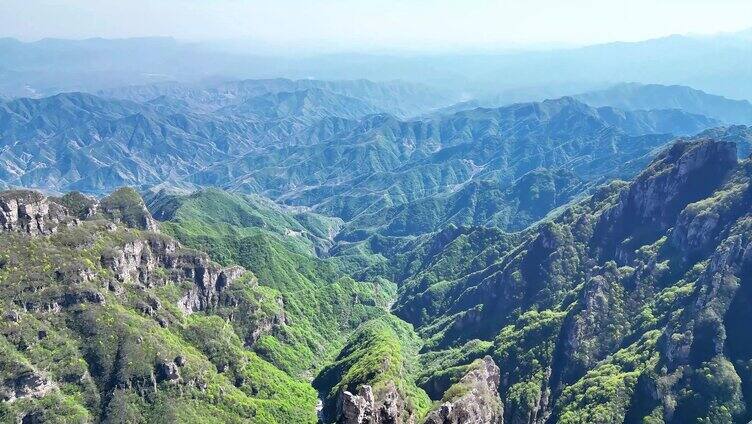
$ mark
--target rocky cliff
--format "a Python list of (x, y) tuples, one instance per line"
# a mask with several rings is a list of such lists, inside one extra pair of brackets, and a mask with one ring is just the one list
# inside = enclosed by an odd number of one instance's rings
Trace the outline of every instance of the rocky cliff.
[(340, 395), (337, 404), (337, 423), (342, 424), (412, 424), (416, 423), (416, 417), (405, 409), (405, 400), (397, 390), (393, 383), (389, 383), (384, 389), (379, 392), (375, 398), (371, 385), (361, 385), (356, 394), (344, 390)]
[[(0, 193), (2, 228), (0, 242), (0, 419), (11, 422), (88, 422), (126, 419), (152, 421), (162, 414), (170, 422), (210, 419), (194, 402), (207, 406), (231, 421), (286, 422), (315, 422), (315, 395), (308, 385), (300, 383), (247, 349), (260, 338), (287, 326), (282, 297), (271, 296), (257, 286), (255, 276), (238, 266), (222, 267), (203, 253), (182, 247), (178, 241), (157, 232), (157, 225), (133, 190), (124, 189), (100, 201), (75, 194), (52, 199), (32, 191), (9, 191)], [(217, 392), (234, 397), (233, 403), (211, 399)], [(292, 391), (288, 397), (279, 397), (285, 390)]]
[(54, 233), (60, 225), (70, 225), (75, 224), (75, 218), (69, 215), (67, 209), (56, 203), (50, 202), (41, 193), (25, 190), (14, 190), (0, 193), (0, 225), (3, 230), (8, 231), (22, 232), (31, 235), (48, 235)]
[[(505, 423), (645, 422), (653, 419), (672, 424), (702, 420), (709, 422), (747, 422), (751, 408), (750, 338), (741, 325), (750, 315), (749, 262), (751, 248), (747, 235), (750, 220), (751, 160), (736, 161), (735, 144), (703, 137), (674, 144), (661, 153), (632, 181), (611, 183), (565, 209), (551, 221), (521, 233), (516, 243), (496, 237), (471, 245), (469, 240), (481, 240), (481, 230), (466, 229), (442, 251), (431, 248), (430, 264), (416, 277), (406, 279), (394, 311), (416, 325), (416, 330), (425, 340), (423, 386), (431, 394), (450, 392), (445, 383), (470, 358), (488, 355), (501, 367), (499, 389)], [(448, 406), (430, 413), (436, 423), (455, 409)], [(461, 258), (472, 257), (476, 265), (467, 268)], [(436, 241), (429, 237), (424, 243), (430, 247)]]
[(465, 375), (446, 392), (443, 402), (439, 408), (430, 412), (425, 419), (425, 424), (503, 424), (503, 407), (498, 394), (500, 379), (500, 370), (489, 355), (470, 365), (469, 369)]

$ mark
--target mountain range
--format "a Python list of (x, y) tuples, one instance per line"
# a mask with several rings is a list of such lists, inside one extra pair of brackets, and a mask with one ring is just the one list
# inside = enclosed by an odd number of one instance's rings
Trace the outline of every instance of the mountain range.
[(423, 356), (435, 360), (436, 369), (426, 368), (419, 380), (427, 392), (445, 390), (452, 380), (446, 380), (447, 358), (460, 358), (459, 363), (489, 355), (502, 365), (500, 389), (505, 422), (640, 422), (654, 418), (669, 422), (743, 422), (749, 419), (748, 335), (741, 330), (738, 319), (749, 313), (745, 226), (749, 218), (748, 159), (737, 163), (734, 143), (704, 139), (674, 143), (632, 181), (604, 186), (590, 197), (574, 203), (551, 221), (513, 237), (480, 228), (449, 228), (398, 254), (412, 274), (401, 285), (394, 313), (413, 324), (426, 343)]
[[(170, 97), (150, 91), (143, 101), (107, 99), (84, 93), (63, 94), (41, 99), (17, 99), (1, 105), (0, 142), (3, 148), (0, 178), (8, 186), (38, 187), (57, 191), (76, 190), (96, 194), (127, 185), (144, 188), (161, 184), (189, 188), (208, 185), (241, 192), (261, 194), (283, 203), (313, 208), (318, 212), (348, 220), (361, 216), (379, 216), (367, 225), (357, 224), (355, 228), (387, 227), (386, 232), (403, 235), (435, 230), (442, 224), (496, 224), (518, 230), (579, 193), (590, 181), (617, 176), (628, 176), (634, 166), (675, 135), (690, 134), (722, 124), (717, 120), (676, 110), (623, 111), (609, 107), (595, 109), (570, 98), (491, 109), (480, 108), (437, 117), (402, 120), (360, 100), (319, 88), (268, 92), (269, 81), (236, 83), (234, 91), (182, 91)], [(545, 172), (560, 176), (556, 202), (524, 203), (529, 210), (520, 211), (483, 202), (486, 212), (469, 209), (451, 218), (436, 216), (427, 228), (400, 228), (404, 214), (437, 203), (455, 202), (468, 197), (478, 184), (495, 187), (507, 197), (505, 204), (518, 203), (516, 186), (531, 184)], [(276, 81), (272, 83), (288, 85), (291, 81)], [(516, 157), (513, 164), (503, 158)], [(340, 93), (352, 87), (347, 83)]]
[[(0, 102), (0, 383), (0, 422), (219, 422), (376, 424), (709, 423), (745, 423), (752, 419), (752, 339), (744, 324), (752, 317), (750, 245), (752, 128), (745, 126), (750, 104), (679, 86), (625, 84), (573, 96), (492, 106), (482, 99), (456, 103), (456, 96), (416, 83), (277, 79), (124, 84), (92, 82), (87, 91), (14, 98)], [(107, 62), (109, 40), (87, 40), (74, 47), (50, 39), (34, 47), (45, 53), (59, 49)], [(117, 43), (117, 48), (135, 52), (191, 49), (166, 39)], [(0, 45), (29, 67), (41, 59), (6, 39)], [(659, 43), (667, 49), (690, 41), (669, 39)], [(600, 47), (628, 52), (634, 45)]]
[(625, 81), (647, 84), (684, 85), (733, 98), (752, 99), (752, 85), (749, 77), (751, 40), (747, 31), (710, 36), (676, 35), (635, 42), (619, 42), (578, 47), (525, 50), (521, 49), (462, 52), (415, 53), (411, 52), (314, 54), (292, 57), (276, 52), (261, 51), (250, 46), (240, 49), (216, 43), (187, 42), (165, 37), (118, 39), (97, 38), (81, 40), (49, 39), (25, 42), (10, 38), (0, 39), (0, 94), (10, 97), (42, 97), (62, 92), (79, 91), (94, 93), (119, 87), (171, 82), (192, 83), (216, 80), (218, 75), (229, 80), (277, 78), (335, 80), (369, 79), (375, 81), (399, 80), (430, 85), (457, 101), (498, 96), (508, 103), (560, 97), (572, 93), (592, 91)]
[[(631, 181), (611, 183), (568, 205), (548, 221), (511, 235), (493, 227), (454, 226), (386, 247), (390, 262), (351, 253), (317, 260), (314, 245), (336, 236), (340, 223), (250, 197), (212, 190), (185, 195), (158, 193), (148, 202), (155, 216), (165, 221), (157, 224), (136, 192), (123, 188), (99, 201), (76, 193), (52, 199), (30, 191), (2, 192), (3, 220), (3, 359), (2, 414), (31, 416), (35, 419), (109, 420), (118, 418), (196, 422), (216, 417), (223, 421), (315, 422), (316, 390), (323, 399), (322, 420), (353, 423), (352, 415), (393, 420), (460, 423), (463, 416), (487, 422), (641, 422), (649, 417), (669, 421), (744, 422), (749, 410), (749, 337), (742, 324), (748, 316), (746, 223), (749, 215), (749, 160), (738, 161), (734, 143), (703, 137), (672, 143)], [(345, 272), (361, 268), (363, 278), (350, 279)], [(207, 250), (219, 263), (183, 245)], [(42, 251), (44, 260), (29, 263), (32, 252)], [(313, 373), (314, 390), (302, 381)]]
[[(384, 112), (403, 117), (417, 115), (442, 105), (452, 99), (441, 91), (421, 84), (400, 81), (374, 82), (367, 80), (353, 80), (327, 81), (311, 79), (295, 80), (277, 78), (262, 80), (222, 81), (191, 84), (172, 82), (135, 86), (124, 86), (93, 92), (101, 97), (144, 102), (154, 101), (160, 98), (175, 99), (188, 104), (195, 111), (215, 111), (224, 107), (238, 106), (243, 103), (263, 101), (264, 96), (275, 96), (304, 93), (309, 90), (316, 94), (309, 97), (314, 101), (321, 101), (320, 106), (325, 109), (315, 112), (325, 116), (328, 101), (319, 98), (325, 95), (346, 97), (352, 102), (358, 101), (379, 112)], [(276, 106), (281, 101), (277, 100), (271, 103)]]
[(609, 106), (624, 110), (676, 109), (717, 119), (727, 124), (738, 124), (749, 125), (752, 121), (752, 103), (746, 100), (733, 100), (720, 96), (710, 94), (684, 86), (668, 86), (652, 84), (622, 83), (605, 90), (590, 92), (575, 96), (579, 100), (595, 107)]

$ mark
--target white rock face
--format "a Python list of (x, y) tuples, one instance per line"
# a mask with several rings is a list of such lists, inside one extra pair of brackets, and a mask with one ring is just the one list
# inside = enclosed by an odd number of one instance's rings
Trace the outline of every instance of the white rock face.
[(498, 388), (500, 380), (500, 370), (491, 357), (486, 355), (477, 366), (473, 366), (469, 372), (460, 380), (459, 384), (469, 389), (465, 394), (456, 399), (450, 400), (444, 403), (437, 409), (429, 413), (425, 420), (425, 424), (503, 424), (503, 408), (498, 392)]
[(4, 230), (26, 233), (32, 235), (47, 235), (56, 232), (59, 225), (68, 225), (75, 224), (76, 220), (69, 216), (65, 207), (48, 201), (43, 195), (35, 191), (23, 190), (13, 190), (0, 193), (0, 228)]

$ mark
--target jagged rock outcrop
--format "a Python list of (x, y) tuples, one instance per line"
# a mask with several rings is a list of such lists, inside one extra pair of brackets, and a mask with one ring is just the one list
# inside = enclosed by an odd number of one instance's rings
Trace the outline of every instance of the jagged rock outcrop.
[(165, 278), (165, 275), (155, 273), (156, 268), (163, 268), (170, 273), (167, 278), (192, 281), (193, 285), (178, 302), (178, 307), (186, 314), (204, 310), (217, 305), (221, 292), (247, 271), (241, 267), (233, 266), (224, 268), (210, 260), (206, 254), (183, 248), (175, 240), (152, 233), (146, 240), (137, 239), (127, 243), (120, 249), (110, 249), (102, 255), (101, 262), (104, 267), (112, 271), (115, 277), (121, 282), (131, 282), (150, 286)]
[[(492, 327), (478, 338), (495, 342), (489, 351), (504, 370), (500, 391), (508, 423), (581, 422), (748, 422), (752, 415), (752, 346), (748, 324), (752, 318), (752, 208), (752, 159), (737, 162), (734, 144), (701, 138), (691, 141), (681, 141), (665, 150), (633, 182), (612, 182), (564, 210), (550, 222), (524, 232), (520, 247), (511, 249), (500, 241), (474, 250), (470, 241), (461, 249), (448, 245), (445, 253), (431, 253), (431, 262), (454, 264), (493, 249), (497, 262), (490, 265), (483, 264), (450, 280), (438, 272), (421, 271), (420, 280), (406, 282), (438, 299), (432, 305), (454, 302), (454, 308), (423, 314), (420, 320), (405, 315), (431, 343), (440, 337), (448, 341), (423, 348), (438, 371), (426, 372), (423, 382), (444, 377), (446, 345), (461, 351), (468, 333), (481, 326)], [(428, 423), (473, 421), (449, 419), (456, 405), (446, 403), (429, 414)], [(465, 326), (461, 332), (450, 331), (478, 311), (484, 315), (475, 326)], [(397, 306), (424, 300), (403, 289)], [(516, 312), (507, 316), (504, 306)]]
[(374, 404), (372, 389), (370, 385), (365, 385), (360, 387), (357, 394), (353, 394), (348, 391), (342, 392), (338, 401), (338, 406), (340, 417), (338, 422), (345, 424), (362, 424), (370, 421), (372, 417)]
[(624, 311), (624, 290), (619, 281), (618, 272), (612, 262), (604, 269), (594, 269), (597, 275), (593, 275), (584, 286), (579, 303), (579, 308), (565, 321), (562, 336), (561, 369), (557, 371), (556, 379), (560, 382), (570, 383), (581, 376), (597, 362), (601, 360), (610, 352), (617, 348), (628, 327), (627, 317)]
[(404, 400), (393, 383), (389, 383), (375, 395), (370, 385), (361, 385), (356, 395), (348, 391), (343, 391), (340, 395), (337, 402), (337, 424), (414, 424), (416, 418), (405, 409)]
[(688, 205), (681, 213), (671, 232), (670, 239), (672, 245), (691, 257), (708, 253), (708, 249), (718, 244), (729, 229), (731, 223), (735, 222), (738, 217), (746, 213), (752, 198), (752, 191), (743, 184), (736, 185), (733, 181), (729, 185), (728, 189), (715, 193), (716, 201), (701, 201)]
[[(222, 419), (239, 422), (315, 422), (315, 392), (263, 356), (244, 352), (243, 343), (250, 333), (252, 342), (288, 323), (281, 293), (257, 287), (256, 279), (242, 267), (225, 267), (211, 260), (207, 254), (184, 248), (172, 237), (151, 231), (132, 217), (149, 217), (141, 208), (131, 209), (127, 206), (144, 204), (129, 197), (117, 201), (123, 208), (101, 210), (94, 199), (78, 195), (47, 198), (33, 191), (1, 192), (3, 224), (0, 228), (0, 422), (71, 422), (150, 421), (163, 414), (169, 422), (181, 421), (175, 411), (187, 411), (197, 422), (211, 421), (226, 402), (215, 396), (228, 396), (251, 408), (227, 407)], [(182, 319), (181, 308), (186, 312), (205, 311), (201, 316)], [(272, 335), (287, 347), (284, 328)], [(113, 223), (112, 211), (121, 212), (119, 224)], [(273, 380), (256, 379), (259, 369)], [(70, 229), (60, 225), (75, 223)]]
[(46, 235), (54, 233), (60, 225), (70, 225), (75, 223), (75, 219), (70, 217), (66, 208), (56, 203), (50, 202), (40, 193), (29, 190), (11, 190), (0, 193), (0, 228), (7, 231), (21, 232), (32, 235)]
[(51, 391), (57, 388), (56, 384), (38, 372), (32, 369), (28, 369), (18, 374), (16, 378), (0, 381), (0, 401), (7, 402), (12, 402), (31, 397), (39, 398), (45, 395)]
[(722, 318), (726, 315), (737, 293), (740, 289), (740, 284), (747, 284), (741, 279), (749, 277), (749, 270), (752, 266), (752, 240), (745, 231), (740, 234), (733, 234), (720, 245), (711, 256), (708, 266), (698, 280), (700, 286), (696, 300), (685, 314), (692, 319), (680, 322), (681, 326), (668, 328), (668, 333), (673, 335), (665, 340), (664, 352), (669, 364), (674, 367), (691, 363), (699, 363), (706, 361), (723, 352), (727, 337)]
[(0, 193), (0, 229), (19, 232), (35, 235), (48, 235), (56, 232), (60, 225), (70, 226), (76, 224), (79, 219), (87, 219), (100, 214), (116, 223), (121, 223), (130, 227), (154, 232), (158, 232), (158, 224), (148, 211), (144, 202), (135, 190), (128, 188), (123, 188), (104, 198), (99, 202), (94, 198), (77, 193), (71, 193), (60, 198), (48, 198), (36, 191), (30, 190), (8, 190)]
[(120, 282), (135, 281), (148, 285), (150, 273), (155, 269), (157, 263), (152, 254), (147, 242), (143, 240), (137, 239), (126, 243), (119, 249), (111, 249), (103, 253), (100, 260), (104, 267), (112, 271), (114, 275)]
[(280, 307), (278, 313), (260, 317), (253, 322), (250, 326), (250, 330), (245, 339), (245, 346), (253, 346), (263, 335), (272, 333), (277, 328), (287, 324), (287, 316), (284, 308), (285, 306), (283, 298), (277, 298), (277, 303)]
[(224, 269), (209, 261), (204, 255), (183, 255), (173, 264), (184, 276), (194, 282), (194, 286), (180, 300), (178, 306), (186, 314), (204, 310), (217, 305), (221, 292), (245, 271), (239, 267), (232, 267)]
[[(101, 255), (100, 262), (103, 267), (111, 272), (119, 283), (134, 283), (149, 287), (167, 278), (192, 281), (194, 285), (180, 300), (178, 305), (183, 312), (190, 313), (216, 306), (221, 292), (245, 272), (244, 268), (235, 266), (225, 268), (211, 261), (206, 254), (183, 248), (173, 239), (153, 232), (157, 229), (157, 223), (150, 215), (141, 197), (132, 189), (125, 188), (119, 190), (97, 203), (94, 199), (84, 196), (69, 195), (56, 199), (49, 199), (40, 193), (29, 190), (15, 190), (0, 192), (0, 224), (3, 230), (26, 233), (32, 235), (48, 235), (56, 232), (60, 225), (72, 225), (78, 222), (79, 216), (84, 215), (92, 217), (99, 213), (126, 225), (148, 231), (142, 238), (133, 238), (117, 248), (106, 249)], [(56, 310), (63, 306), (86, 302), (103, 303), (105, 298), (101, 293), (84, 291), (64, 294), (52, 304), (38, 305), (24, 305), (29, 309), (41, 309)], [(81, 268), (55, 271), (59, 278), (69, 281), (85, 282), (93, 278), (92, 270)], [(167, 270), (170, 275), (155, 272), (159, 267)], [(75, 210), (75, 214), (63, 204), (67, 203)]]
[(157, 373), (156, 377), (158, 382), (166, 381), (170, 383), (176, 383), (180, 381), (181, 377), (179, 367), (180, 366), (173, 361), (162, 361), (157, 364)]
[[(674, 225), (678, 216), (687, 205), (704, 198), (710, 194), (736, 166), (736, 147), (734, 143), (704, 139), (690, 142), (681, 141), (674, 144), (658, 156), (620, 195), (618, 203), (604, 212), (597, 223), (595, 245), (608, 257), (612, 256), (621, 263), (629, 262), (634, 247), (654, 240), (656, 236)], [(628, 243), (623, 245), (622, 241), (629, 236)]]
[(80, 219), (86, 219), (94, 217), (98, 210), (99, 202), (97, 198), (75, 191), (66, 194), (58, 198), (52, 197), (49, 199), (67, 208), (70, 214)]
[(503, 407), (498, 392), (500, 380), (500, 370), (491, 357), (487, 356), (472, 364), (470, 370), (449, 390), (461, 393), (453, 399), (446, 400), (439, 408), (430, 412), (426, 417), (425, 424), (503, 424)]
[(680, 142), (675, 144), (655, 160), (651, 166), (637, 178), (620, 202), (627, 213), (633, 214), (641, 223), (657, 225), (664, 229), (673, 223), (677, 215), (686, 204), (704, 197), (711, 192), (736, 165), (736, 147), (734, 143), (709, 140), (702, 140), (695, 142)]

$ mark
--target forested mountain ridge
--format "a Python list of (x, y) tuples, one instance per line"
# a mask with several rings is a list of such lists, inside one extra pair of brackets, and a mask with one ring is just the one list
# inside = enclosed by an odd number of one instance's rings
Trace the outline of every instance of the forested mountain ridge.
[[(120, 418), (195, 421), (210, 413), (226, 421), (315, 422), (315, 393), (305, 381), (309, 377), (324, 400), (323, 419), (347, 423), (360, 416), (407, 422), (454, 422), (465, 413), (495, 422), (641, 422), (646, 418), (678, 423), (703, 419), (713, 422), (742, 422), (748, 417), (751, 350), (742, 324), (749, 314), (747, 284), (750, 160), (738, 161), (735, 144), (702, 137), (668, 146), (632, 181), (611, 183), (561, 210), (553, 219), (514, 235), (493, 228), (452, 226), (391, 248), (393, 260), (368, 283), (356, 282), (345, 275), (374, 262), (367, 253), (319, 259), (321, 242), (342, 223), (280, 207), (263, 200), (211, 190), (188, 195), (159, 194), (150, 202), (163, 232), (175, 235), (182, 243), (162, 234), (136, 192), (122, 189), (99, 201), (75, 193), (51, 199), (29, 191), (3, 191), (2, 279), (6, 282), (3, 309), (4, 372), (2, 413), (87, 420)], [(225, 265), (213, 263), (204, 254), (181, 247), (183, 243), (217, 255)], [(211, 397), (215, 390), (234, 396), (229, 404)], [(44, 252), (45, 261), (31, 263), (32, 252)]]
[(752, 424), (752, 27), (752, 0), (577, 1), (273, 0), (53, 0), (0, 0), (0, 424)]
[[(135, 192), (121, 189), (99, 202), (76, 193), (52, 199), (30, 191), (5, 191), (0, 196), (2, 208), (2, 312), (0, 415), (4, 421), (61, 422), (175, 422), (217, 420), (228, 422), (314, 422), (316, 395), (306, 384), (297, 381), (245, 347), (246, 343), (285, 323), (285, 308), (278, 293), (259, 287), (255, 276), (239, 267), (222, 267), (202, 253), (183, 247), (173, 239), (155, 232), (150, 215)], [(244, 327), (245, 318), (232, 320), (234, 314), (254, 316), (253, 326)]]
[[(334, 266), (318, 262), (293, 228), (324, 228), (329, 225), (310, 216), (296, 219), (282, 211), (251, 217), (265, 222), (236, 221), (228, 211), (207, 211), (206, 219), (192, 215), (184, 222), (182, 209), (212, 202), (234, 208), (242, 220), (254, 208), (268, 212), (272, 207), (225, 193), (207, 192), (180, 201), (169, 225), (161, 228), (217, 254), (225, 266), (212, 261), (205, 253), (190, 249), (161, 231), (136, 191), (122, 188), (99, 201), (75, 192), (58, 198), (47, 198), (36, 192), (20, 190), (0, 192), (3, 252), (0, 264), (2, 287), (2, 369), (0, 415), (4, 421), (22, 417), (39, 421), (164, 422), (316, 422), (316, 393), (307, 382), (344, 343), (344, 338), (362, 322), (386, 316), (386, 306), (394, 291), (389, 282), (360, 283), (346, 277)], [(226, 250), (187, 238), (196, 225), (217, 229), (216, 240), (243, 257), (226, 256)], [(243, 230), (237, 247), (225, 231)], [(214, 225), (209, 217), (224, 217), (226, 224)], [(250, 263), (260, 274), (248, 271), (237, 263)], [(297, 249), (282, 239), (289, 238), (304, 246)], [(200, 241), (211, 235), (202, 231)]]
[(752, 129), (718, 117), (657, 104), (655, 108), (592, 106), (572, 97), (486, 108), (469, 105), (427, 114), (438, 95), (424, 87), (393, 83), (275, 79), (124, 87), (93, 94), (69, 93), (0, 103), (0, 184), (15, 188), (0, 193), (0, 420), (15, 422), (219, 422), (381, 424), (686, 422), (743, 423), (752, 418), (752, 350), (743, 323), (751, 319), (748, 268)]
[[(707, 118), (684, 115), (692, 124), (674, 120), (673, 113), (663, 111), (624, 113), (607, 108), (597, 110), (568, 98), (537, 103), (522, 104), (496, 109), (477, 109), (430, 120), (401, 121), (387, 115), (377, 115), (365, 118), (358, 125), (345, 129), (334, 137), (315, 144), (293, 146), (248, 154), (232, 161), (211, 166), (191, 177), (193, 184), (214, 185), (240, 192), (257, 192), (286, 203), (313, 207), (319, 212), (349, 220), (361, 214), (394, 214), (416, 202), (440, 202), (465, 185), (488, 181), (503, 191), (510, 190), (516, 180), (539, 168), (547, 168), (551, 173), (574, 172), (575, 176), (589, 180), (618, 175), (629, 161), (649, 156), (650, 152), (673, 137), (659, 132), (650, 116), (662, 125), (672, 125), (671, 130), (681, 134), (691, 133), (718, 123)], [(482, 220), (469, 220), (468, 224), (483, 224)], [(518, 228), (530, 222), (522, 222), (511, 227)], [(437, 222), (427, 230), (437, 230)], [(508, 225), (500, 220), (496, 224)]]
[[(426, 239), (430, 260), (401, 285), (394, 312), (412, 324), (426, 341), (425, 355), (453, 356), (463, 352), (461, 361), (489, 354), (502, 366), (500, 391), (506, 422), (642, 422), (649, 418), (666, 422), (747, 422), (750, 410), (749, 335), (739, 330), (740, 319), (749, 313), (747, 235), (749, 215), (749, 159), (737, 163), (734, 144), (706, 139), (676, 144), (662, 153), (632, 182), (611, 184), (563, 211), (557, 219), (520, 234), (520, 242), (503, 238), (478, 238), (485, 229), (457, 229), (437, 234), (442, 244)], [(421, 387), (433, 388), (446, 382), (428, 372)], [(460, 258), (477, 258), (469, 265)]]
[[(238, 99), (211, 112), (162, 97), (141, 104), (128, 100), (109, 100), (83, 93), (62, 94), (48, 98), (14, 100), (0, 106), (1, 179), (6, 186), (38, 187), (54, 191), (78, 190), (91, 193), (105, 193), (125, 184), (145, 188), (158, 185), (191, 189), (208, 185), (246, 193), (258, 193), (288, 204), (312, 207), (320, 213), (351, 220), (359, 216), (380, 216), (374, 220), (356, 228), (398, 235), (412, 235), (435, 230), (448, 223), (497, 225), (517, 230), (540, 218), (555, 207), (565, 203), (590, 181), (617, 176), (629, 176), (629, 161), (644, 162), (654, 148), (661, 146), (675, 134), (693, 133), (719, 124), (710, 118), (666, 110), (624, 112), (611, 108), (591, 108), (570, 98), (491, 109), (477, 109), (435, 119), (400, 120), (358, 100), (318, 88), (295, 92), (276, 92)], [(479, 204), (452, 217), (433, 216), (423, 227), (407, 228), (401, 223), (405, 213), (435, 204), (456, 204), (484, 185), (500, 191), (500, 201), (478, 199)], [(540, 179), (556, 199), (528, 205), (519, 190)], [(195, 95), (207, 105), (215, 98)], [(263, 89), (245, 89), (255, 94)]]

